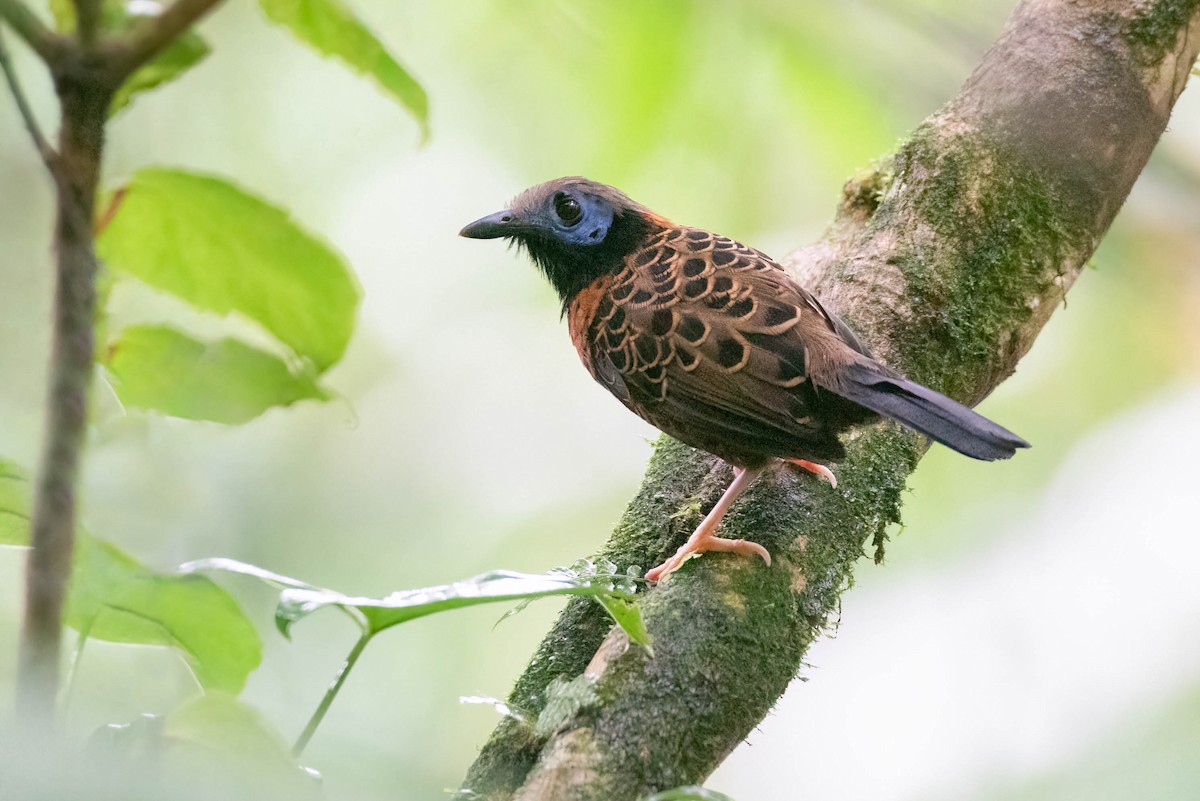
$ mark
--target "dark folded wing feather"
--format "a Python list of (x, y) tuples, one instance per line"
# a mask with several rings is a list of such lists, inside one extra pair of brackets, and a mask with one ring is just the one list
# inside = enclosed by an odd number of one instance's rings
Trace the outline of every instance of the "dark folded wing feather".
[(652, 237), (646, 246), (629, 257), (626, 268), (613, 278), (597, 307), (588, 332), (592, 373), (634, 411), (672, 435), (710, 451), (746, 462), (753, 456), (802, 456), (836, 459), (842, 452), (835, 433), (813, 406), (821, 400), (810, 378), (810, 353), (806, 343), (814, 326), (821, 341), (841, 341), (840, 323), (810, 295), (790, 280), (779, 266), (759, 251), (699, 229), (667, 228)]
[(847, 427), (884, 414), (968, 456), (980, 459), (1008, 458), (1027, 442), (948, 397), (907, 380), (877, 362), (844, 323), (786, 275), (779, 265), (757, 250), (699, 229), (666, 227), (651, 235), (645, 246), (628, 257), (624, 269), (589, 288), (584, 324), (573, 330), (580, 352), (595, 377), (633, 411), (675, 437), (734, 462), (748, 465), (774, 456), (826, 460), (840, 458), (843, 452), (836, 434)]

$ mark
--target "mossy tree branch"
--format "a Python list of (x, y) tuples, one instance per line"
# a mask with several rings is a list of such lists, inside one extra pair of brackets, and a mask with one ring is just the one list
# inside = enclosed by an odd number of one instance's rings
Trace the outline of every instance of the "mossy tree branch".
[[(978, 402), (1012, 372), (1095, 249), (1161, 136), (1200, 47), (1200, 0), (1073, 2), (1069, 0), (1025, 0), (957, 97), (923, 124), (884, 167), (849, 182), (834, 222), (820, 243), (791, 255), (789, 265), (862, 334), (883, 361), (964, 402)], [(823, 630), (867, 542), (882, 543), (886, 527), (899, 519), (901, 493), (926, 444), (893, 424), (864, 429), (847, 442), (848, 458), (838, 466), (838, 491), (786, 469), (762, 477), (725, 520), (724, 536), (753, 538), (773, 552), (775, 567), (735, 556), (711, 555), (691, 563), (641, 601), (656, 657), (631, 646), (592, 605), (572, 602), (539, 648), (508, 701), (531, 720), (545, 707), (555, 677), (593, 676), (598, 701), (580, 709), (546, 741), (512, 718), (502, 722), (467, 775), (463, 788), (488, 801), (590, 801), (625, 798), (703, 780), (764, 716), (796, 674), (808, 646)], [(731, 479), (728, 466), (665, 438), (658, 445), (642, 487), (603, 552), (617, 564), (652, 564), (671, 554)]]

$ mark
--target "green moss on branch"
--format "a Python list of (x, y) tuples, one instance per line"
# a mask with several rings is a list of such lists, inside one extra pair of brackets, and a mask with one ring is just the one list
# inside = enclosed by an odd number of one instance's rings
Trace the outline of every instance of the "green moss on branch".
[(883, 202), (869, 224), (870, 232), (907, 232), (896, 239), (890, 258), (902, 275), (907, 306), (904, 324), (886, 332), (893, 355), (912, 377), (964, 401), (977, 402), (1011, 370), (1019, 354), (1012, 351), (1013, 335), (1027, 325), (1041, 302), (1055, 302), (1065, 293), (1064, 266), (1075, 263), (1078, 254), (1092, 249), (1092, 237), (1085, 217), (1045, 169), (1030, 163), (1017, 149), (974, 132), (946, 132), (929, 123), (917, 131), (896, 156), (897, 183), (921, 188), (917, 192), (897, 193)]
[(1132, 15), (1126, 27), (1126, 36), (1134, 55), (1143, 66), (1151, 67), (1160, 63), (1200, 7), (1200, 0), (1160, 0), (1145, 5)]

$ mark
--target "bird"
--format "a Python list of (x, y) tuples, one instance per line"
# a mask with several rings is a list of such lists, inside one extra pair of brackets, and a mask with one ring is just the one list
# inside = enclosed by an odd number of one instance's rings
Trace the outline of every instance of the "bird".
[(694, 554), (717, 551), (760, 556), (769, 567), (771, 554), (759, 543), (717, 537), (720, 522), (734, 502), (768, 467), (787, 461), (837, 486), (829, 465), (846, 456), (840, 433), (887, 417), (966, 456), (985, 461), (1011, 458), (1027, 441), (951, 398), (912, 381), (874, 359), (849, 326), (763, 252), (707, 230), (680, 225), (638, 203), (611, 186), (574, 175), (538, 184), (517, 195), (505, 209), (465, 225), (459, 235), (474, 239), (505, 238), (527, 254), (558, 293), (573, 345), (592, 377), (634, 413), (673, 438), (718, 457), (733, 467), (734, 478), (717, 503), (674, 555), (645, 574), (646, 580), (663, 580)]

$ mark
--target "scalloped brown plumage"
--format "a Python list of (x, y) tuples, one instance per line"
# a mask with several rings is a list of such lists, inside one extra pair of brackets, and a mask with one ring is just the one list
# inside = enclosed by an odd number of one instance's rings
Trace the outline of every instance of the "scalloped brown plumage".
[(838, 370), (863, 353), (861, 345), (840, 335), (833, 317), (765, 254), (732, 240), (698, 229), (665, 225), (650, 231), (642, 247), (628, 255), (620, 272), (598, 278), (566, 306), (571, 334), (582, 360), (594, 377), (637, 414), (679, 440), (710, 452), (739, 467), (759, 467), (774, 458), (834, 461), (845, 455), (837, 433), (876, 415), (819, 387), (835, 384)]
[(528, 189), (507, 209), (466, 226), (461, 235), (474, 238), (506, 237), (521, 243), (560, 293), (576, 350), (592, 376), (631, 410), (676, 439), (719, 456), (735, 467), (735, 481), (677, 555), (646, 575), (657, 579), (676, 569), (689, 555), (711, 549), (760, 554), (770, 564), (769, 554), (756, 543), (718, 539), (715, 531), (727, 508), (766, 466), (782, 458), (835, 481), (823, 462), (836, 461), (844, 455), (839, 433), (885, 415), (966, 455), (985, 460), (1011, 457), (1017, 448), (1029, 447), (1021, 438), (948, 397), (910, 381), (875, 361), (849, 328), (763, 252), (707, 231), (677, 225), (636, 203), (612, 187), (579, 178), (564, 178)]

